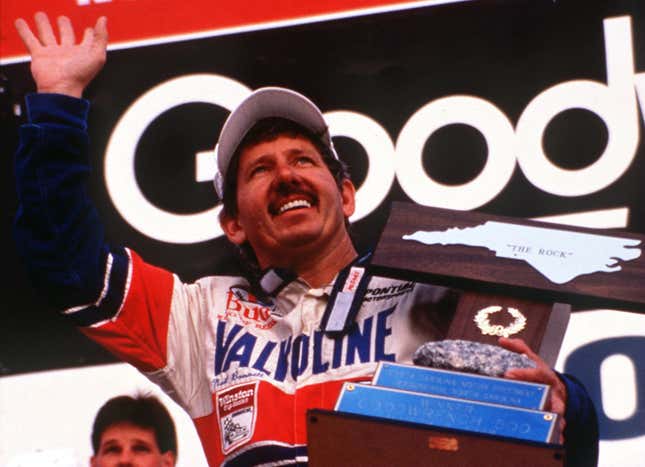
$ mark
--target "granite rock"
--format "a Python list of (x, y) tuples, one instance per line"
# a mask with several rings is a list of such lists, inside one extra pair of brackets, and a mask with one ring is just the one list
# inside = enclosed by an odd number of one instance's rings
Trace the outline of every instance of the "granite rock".
[(428, 342), (419, 347), (413, 355), (413, 362), (417, 365), (480, 374), (490, 376), (502, 376), (509, 368), (535, 368), (536, 364), (525, 355), (510, 351), (496, 345), (487, 344), (464, 340), (445, 340)]

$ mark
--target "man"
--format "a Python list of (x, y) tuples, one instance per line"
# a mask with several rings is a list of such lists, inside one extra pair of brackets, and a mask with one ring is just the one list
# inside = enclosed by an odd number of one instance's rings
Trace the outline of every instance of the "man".
[[(78, 98), (105, 61), (107, 31), (104, 17), (86, 32), (80, 44), (75, 45), (70, 20), (59, 18), (60, 42), (44, 14), (36, 14), (37, 38), (22, 19), (15, 24), (32, 57), (32, 71), (39, 93), (27, 97), (29, 123), (22, 127), (16, 165), (21, 204), (16, 220), (16, 238), (34, 284), (90, 337), (153, 379), (186, 410), (193, 419), (210, 465), (296, 464), (306, 462), (306, 409), (333, 407), (344, 381), (368, 381), (380, 360), (410, 362), (412, 353), (424, 342), (443, 338), (448, 315), (442, 306), (445, 289), (366, 275), (347, 230), (347, 218), (353, 213), (355, 189), (337, 157), (324, 119), (318, 108), (302, 95), (282, 88), (263, 88), (251, 94), (226, 120), (216, 150), (218, 169), (215, 186), (225, 205), (220, 221), (226, 236), (243, 251), (251, 267), (247, 277), (212, 276), (187, 285), (170, 272), (149, 265), (132, 250), (107, 246), (95, 211), (85, 193), (88, 102)], [(572, 378), (554, 372), (519, 339), (501, 339), (501, 346), (527, 354), (538, 364), (535, 369), (511, 369), (505, 377), (549, 383), (552, 387), (549, 409), (564, 416), (567, 424), (563, 432), (572, 465), (595, 464), (597, 449), (595, 413), (583, 387)]]
[(124, 395), (115, 397), (107, 401), (100, 409), (95, 417), (91, 436), (93, 452), (90, 463), (92, 467), (113, 467), (120, 466), (143, 467), (171, 467), (176, 464), (177, 454), (177, 443), (174, 423), (168, 411), (155, 396), (143, 396), (133, 397)]

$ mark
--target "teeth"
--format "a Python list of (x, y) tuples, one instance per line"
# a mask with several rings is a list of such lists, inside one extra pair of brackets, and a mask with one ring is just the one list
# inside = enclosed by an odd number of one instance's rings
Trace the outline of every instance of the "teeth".
[(288, 210), (301, 207), (311, 207), (311, 205), (308, 201), (304, 200), (295, 200), (287, 203), (280, 208), (279, 211), (280, 214), (285, 212)]

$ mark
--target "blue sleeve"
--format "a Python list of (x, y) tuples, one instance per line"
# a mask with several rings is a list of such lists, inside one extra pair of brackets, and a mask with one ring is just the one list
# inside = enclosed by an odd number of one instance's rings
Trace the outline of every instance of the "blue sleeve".
[(104, 239), (103, 229), (86, 189), (89, 174), (87, 120), (89, 101), (56, 94), (30, 94), (26, 99), (28, 122), (19, 129), (19, 144), (16, 154), (16, 184), (19, 204), (14, 224), (14, 235), (17, 248), (24, 261), (32, 284), (53, 306), (63, 312), (76, 308), (94, 307), (105, 293), (106, 264), (113, 260)]
[(598, 466), (598, 449), (599, 437), (597, 417), (593, 402), (581, 382), (571, 375), (557, 373), (566, 386), (567, 392), (567, 402), (565, 416), (566, 426), (563, 434), (565, 439), (566, 467), (583, 467)]

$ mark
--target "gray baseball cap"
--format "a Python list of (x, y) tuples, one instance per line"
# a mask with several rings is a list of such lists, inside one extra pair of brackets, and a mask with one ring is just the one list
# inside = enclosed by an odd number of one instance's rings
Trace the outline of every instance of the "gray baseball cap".
[(280, 117), (296, 122), (316, 134), (321, 136), (321, 142), (328, 147), (333, 156), (338, 158), (333, 145), (327, 124), (320, 109), (310, 100), (303, 95), (289, 89), (277, 87), (263, 87), (254, 91), (239, 104), (229, 115), (222, 128), (218, 142), (215, 148), (215, 154), (217, 165), (217, 171), (214, 178), (215, 189), (219, 197), (223, 199), (226, 174), (238, 146), (251, 128), (260, 120), (271, 117)]

